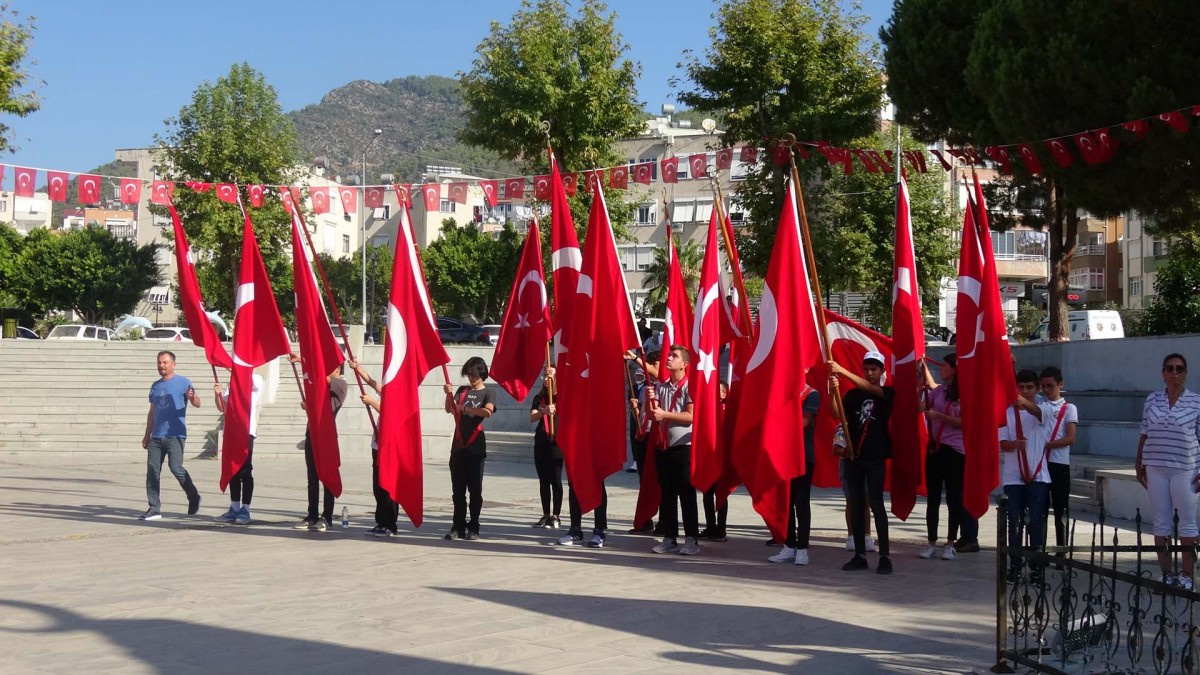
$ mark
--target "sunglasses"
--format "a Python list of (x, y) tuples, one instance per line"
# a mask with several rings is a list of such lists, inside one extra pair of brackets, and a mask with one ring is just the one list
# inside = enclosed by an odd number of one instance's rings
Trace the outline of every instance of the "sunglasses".
[(1186, 366), (1180, 365), (1167, 365), (1163, 367), (1163, 372), (1170, 373), (1186, 373), (1187, 371)]

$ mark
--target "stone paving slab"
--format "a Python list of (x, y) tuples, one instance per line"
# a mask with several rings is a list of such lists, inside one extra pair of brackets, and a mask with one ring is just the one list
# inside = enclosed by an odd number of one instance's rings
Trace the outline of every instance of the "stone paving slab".
[[(650, 537), (625, 535), (636, 499), (636, 476), (621, 473), (609, 479), (611, 544), (602, 550), (550, 546), (564, 531), (532, 529), (540, 510), (532, 465), (488, 460), (481, 541), (443, 542), (450, 515), (448, 470), (440, 464), (426, 464), (426, 524), (418, 531), (403, 526), (400, 537), (381, 541), (363, 536), (371, 521), (370, 464), (354, 461), (343, 465), (344, 499), (352, 514), (351, 527), (318, 534), (290, 528), (304, 513), (304, 465), (301, 457), (257, 460), (253, 525), (238, 527), (212, 521), (228, 504), (217, 490), (218, 462), (186, 461), (204, 497), (200, 515), (187, 517), (182, 491), (164, 470), (164, 520), (145, 524), (135, 519), (144, 509), (144, 463), (136, 459), (11, 455), (0, 458), (0, 641), (4, 646), (3, 672), (221, 673), (226, 672), (616, 673), (720, 671), (846, 673), (896, 672), (959, 673), (984, 669), (993, 662), (994, 553), (966, 554), (951, 562), (915, 557), (924, 538), (924, 505), (919, 503), (908, 523), (892, 520), (894, 576), (843, 572), (845, 531), (840, 490), (815, 490), (811, 566), (768, 564), (767, 533), (743, 493), (731, 497), (729, 542), (705, 544), (698, 558), (652, 555)], [(981, 539), (994, 542), (994, 520), (983, 521)]]

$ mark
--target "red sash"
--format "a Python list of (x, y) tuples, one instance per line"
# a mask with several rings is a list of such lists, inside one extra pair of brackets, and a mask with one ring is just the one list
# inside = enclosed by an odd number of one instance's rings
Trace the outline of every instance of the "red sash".
[(1068, 403), (1064, 400), (1063, 404), (1060, 407), (1056, 417), (1056, 422), (1048, 443), (1055, 440), (1065, 415), (1066, 409)]
[[(686, 376), (680, 380), (674, 394), (672, 395), (670, 403), (666, 409), (667, 412), (679, 412), (674, 410), (686, 388), (688, 378)], [(664, 450), (667, 449), (666, 433), (666, 425), (669, 422), (653, 422), (652, 416), (647, 415), (649, 425), (648, 430), (657, 424), (662, 424), (662, 431), (661, 438), (656, 437), (657, 442), (651, 441), (653, 447), (657, 447)]]
[(465, 443), (462, 441), (461, 430), (462, 423), (461, 418), (461, 411), (470, 388), (466, 386), (463, 390), (458, 403), (460, 411), (460, 419), (455, 431), (455, 439), (458, 443), (458, 447), (465, 448), (469, 446), (479, 435), (482, 431), (482, 418), (469, 438)]
[[(1027, 449), (1027, 444), (1021, 446), (1018, 450), (1019, 471), (1023, 482), (1027, 484), (1035, 482), (1037, 476), (1041, 471), (1044, 465), (1047, 454), (1044, 447), (1039, 462), (1035, 470), (1031, 473), (1028, 466)], [(1022, 441), (1026, 441), (1020, 416), (1021, 412), (1018, 406), (1014, 404), (1013, 408), (1015, 424), (1017, 432), (1017, 440)]]

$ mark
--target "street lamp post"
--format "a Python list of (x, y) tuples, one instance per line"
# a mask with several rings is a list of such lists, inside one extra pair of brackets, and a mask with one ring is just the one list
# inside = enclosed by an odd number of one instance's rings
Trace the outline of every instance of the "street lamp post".
[(367, 296), (367, 284), (366, 279), (367, 275), (366, 252), (367, 247), (366, 234), (365, 178), (366, 174), (366, 153), (383, 133), (382, 129), (375, 129), (371, 138), (361, 150), (361, 176), (360, 185), (363, 191), (359, 201), (361, 236), (362, 242), (361, 252), (362, 272), (362, 318), (364, 326), (364, 331), (368, 331)]

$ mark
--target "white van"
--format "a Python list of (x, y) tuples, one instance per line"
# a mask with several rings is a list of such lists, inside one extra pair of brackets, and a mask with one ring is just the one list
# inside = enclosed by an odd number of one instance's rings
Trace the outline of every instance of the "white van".
[[(1112, 310), (1081, 310), (1068, 312), (1068, 338), (1073, 341), (1084, 340), (1113, 339), (1125, 337), (1122, 320), (1119, 312)], [(1030, 337), (1026, 344), (1048, 342), (1048, 318), (1043, 320)]]

